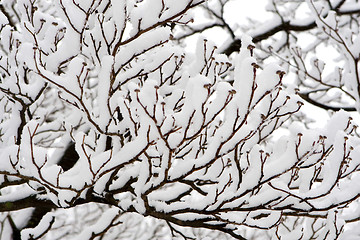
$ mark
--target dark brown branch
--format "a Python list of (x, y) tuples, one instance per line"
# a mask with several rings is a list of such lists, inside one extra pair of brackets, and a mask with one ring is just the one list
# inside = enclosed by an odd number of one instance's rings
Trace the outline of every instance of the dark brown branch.
[(6, 202), (0, 202), (0, 212), (6, 212), (19, 210), (32, 207), (42, 207), (57, 208), (57, 207), (54, 203), (49, 200), (39, 199), (36, 195), (32, 195), (24, 198), (12, 201)]
[[(298, 31), (298, 32), (310, 30), (316, 27), (316, 25), (315, 21), (312, 22), (306, 25), (294, 25), (290, 24), (290, 21), (287, 21), (275, 26), (267, 31), (251, 37), (253, 37), (253, 42), (256, 43), (260, 42), (263, 40), (267, 39), (272, 36), (279, 32), (283, 31), (287, 32), (292, 31)], [(239, 50), (241, 46), (241, 40), (239, 39), (235, 39), (223, 52), (223, 53), (229, 56), (230, 54)]]
[[(263, 40), (267, 39), (272, 36), (279, 32), (283, 31), (286, 32), (294, 31), (298, 32), (307, 31), (313, 29), (317, 26), (316, 22), (314, 21), (305, 25), (294, 25), (289, 22), (291, 21), (285, 21), (280, 24), (264, 32), (257, 35), (253, 36), (253, 42), (256, 43), (260, 42)], [(343, 11), (340, 10), (341, 6), (343, 5), (345, 1), (341, 1), (335, 6), (330, 6), (332, 10), (337, 11), (335, 12), (339, 15), (347, 15), (356, 14), (360, 13), (360, 9), (349, 10)], [(240, 39), (236, 39), (222, 52), (225, 54), (229, 56), (230, 54), (239, 50), (241, 46), (241, 41)]]
[(355, 107), (339, 107), (329, 106), (318, 102), (310, 98), (309, 93), (299, 93), (299, 96), (304, 100), (313, 105), (323, 109), (325, 110), (340, 111), (338, 110), (350, 111), (357, 111)]
[(214, 23), (207, 25), (200, 28), (192, 28), (188, 26), (187, 26), (191, 31), (190, 33), (186, 33), (178, 37), (175, 37), (176, 40), (181, 40), (188, 37), (198, 33), (201, 33), (209, 29), (211, 29), (215, 27), (224, 27), (224, 25), (219, 23)]
[(0, 11), (4, 14), (8, 21), (10, 26), (14, 28), (14, 30), (17, 30), (16, 26), (12, 19), (11, 18), (11, 17), (7, 11), (5, 9), (3, 5), (3, 4), (0, 3)]
[(352, 9), (350, 10), (351, 9), (344, 11), (337, 11), (337, 15), (349, 15), (356, 14), (360, 14), (360, 9)]
[(180, 226), (198, 228), (204, 228), (221, 231), (230, 235), (236, 239), (242, 240), (246, 240), (245, 238), (240, 235), (235, 233), (233, 228), (231, 229), (227, 228), (226, 223), (205, 223), (208, 221), (214, 221), (214, 219), (210, 217), (201, 219), (201, 218), (194, 220), (184, 221), (165, 213), (161, 212), (152, 211), (148, 211), (147, 213), (152, 216), (159, 219), (163, 219), (167, 221), (175, 224)]

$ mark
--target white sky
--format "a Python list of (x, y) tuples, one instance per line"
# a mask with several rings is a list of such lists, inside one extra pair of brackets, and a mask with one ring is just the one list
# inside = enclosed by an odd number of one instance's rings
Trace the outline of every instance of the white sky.
[(246, 23), (248, 17), (255, 18), (263, 19), (264, 20), (270, 16), (270, 14), (265, 11), (266, 3), (267, 5), (267, 0), (254, 0), (250, 1), (244, 0), (232, 0), (228, 2), (225, 9), (226, 15), (226, 19), (230, 24), (239, 23), (241, 24)]

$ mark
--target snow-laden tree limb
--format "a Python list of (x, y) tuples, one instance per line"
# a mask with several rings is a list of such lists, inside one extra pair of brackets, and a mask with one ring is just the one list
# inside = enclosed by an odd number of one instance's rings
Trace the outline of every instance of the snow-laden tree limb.
[[(235, 32), (225, 20), (223, 13), (226, 1), (217, 1), (212, 5), (201, 5), (204, 1), (194, 0), (174, 1), (168, 0), (148, 1), (74, 1), (60, 0), (55, 2), (22, 0), (15, 3), (6, 1), (1, 5), (0, 26), (0, 217), (1, 237), (31, 239), (59, 238), (104, 239), (176, 236), (187, 239), (207, 236), (196, 228), (211, 230), (210, 238), (221, 232), (226, 236), (241, 239), (258, 234), (285, 237), (298, 235), (332, 239), (346, 234), (345, 225), (358, 221), (358, 216), (346, 210), (357, 206), (360, 189), (354, 184), (359, 177), (359, 141), (355, 120), (345, 111), (337, 111), (322, 129), (309, 129), (296, 120), (304, 100), (325, 106), (310, 97), (310, 93), (284, 83), (285, 73), (283, 66), (266, 61), (271, 57), (257, 56), (255, 44), (280, 31), (300, 31), (296, 23), (286, 20), (274, 0), (272, 10), (278, 18), (279, 27), (259, 28), (242, 35), (240, 53), (224, 54), (209, 40), (199, 36), (195, 53), (189, 53), (176, 41), (214, 26), (221, 26), (235, 39)], [(318, 28), (322, 35), (343, 50), (343, 58), (352, 63), (344, 71), (349, 78), (345, 81), (340, 77), (331, 82), (321, 79), (323, 67), (320, 61), (314, 61), (310, 71), (299, 48), (287, 48), (283, 45), (276, 49), (279, 54), (283, 51), (292, 51), (292, 58), (281, 63), (288, 69), (294, 67), (299, 75), (300, 87), (306, 87), (305, 75), (323, 87), (336, 88), (358, 103), (359, 85), (357, 69), (358, 56), (356, 45), (344, 37), (338, 29), (339, 22), (334, 14), (341, 16), (354, 13), (346, 10), (344, 1), (321, 9), (311, 1), (307, 1), (313, 19), (302, 26), (302, 31)], [(191, 10), (200, 6), (216, 18), (208, 25), (191, 27), (193, 20)], [(185, 27), (183, 35), (174, 35), (176, 25)], [(282, 138), (276, 131), (284, 126), (288, 130)], [(28, 221), (20, 219), (21, 214), (28, 216)], [(321, 92), (321, 88), (315, 87), (310, 91)], [(139, 229), (134, 229), (134, 224), (140, 225)], [(273, 53), (275, 45), (267, 53)]]

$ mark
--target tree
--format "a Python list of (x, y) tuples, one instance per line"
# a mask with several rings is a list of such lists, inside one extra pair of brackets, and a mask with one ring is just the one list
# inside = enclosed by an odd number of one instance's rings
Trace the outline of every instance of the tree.
[[(22, 0), (18, 1), (3, 1), (0, 5), (0, 162), (0, 237), (6, 239), (135, 239), (171, 238), (249, 239), (259, 237), (273, 239), (346, 239), (359, 237), (358, 222), (360, 151), (360, 142), (353, 113), (359, 110), (360, 79), (359, 68), (359, 19), (360, 7), (356, 0), (312, 1), (269, 1), (267, 8), (274, 18), (264, 24), (254, 20), (246, 26), (230, 25), (226, 18), (227, 0), (184, 0), (70, 1)], [(331, 120), (321, 129), (311, 128), (309, 116), (299, 110), (305, 102), (328, 111)], [(337, 50), (336, 67), (327, 67), (316, 55), (323, 48)], [(203, 36), (214, 28), (228, 36), (228, 40), (218, 47)], [(185, 52), (184, 45), (189, 36), (197, 36), (197, 47), (194, 53)], [(201, 12), (206, 21), (192, 21)]]

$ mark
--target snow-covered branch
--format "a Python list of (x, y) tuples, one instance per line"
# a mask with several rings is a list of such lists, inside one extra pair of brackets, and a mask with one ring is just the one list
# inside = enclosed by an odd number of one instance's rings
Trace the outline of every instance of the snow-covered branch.
[[(38, 0), (22, 0), (17, 2), (5, 1), (0, 6), (0, 238), (27, 239), (99, 239), (177, 237), (188, 239), (222, 236), (243, 239), (253, 236), (276, 236), (280, 238), (304, 234), (309, 238), (324, 237), (333, 238), (348, 234), (344, 225), (358, 221), (358, 215), (346, 210), (356, 208), (360, 190), (354, 183), (359, 178), (360, 154), (356, 120), (343, 110), (358, 110), (360, 86), (358, 67), (359, 54), (356, 40), (340, 29), (351, 24), (343, 19), (357, 12), (349, 11), (347, 1), (306, 1), (310, 11), (307, 21), (297, 22), (288, 8), (298, 10), (304, 3), (272, 0), (267, 9), (278, 19), (240, 35), (225, 19), (226, 0), (209, 1), (193, 0), (92, 1), (60, 0), (53, 2)], [(308, 53), (295, 44), (293, 32), (311, 31), (317, 38), (308, 50), (316, 49), (320, 39), (337, 46), (343, 61), (349, 64), (324, 78), (324, 63), (315, 58), (308, 64)], [(206, 37), (198, 36), (195, 52), (186, 52), (180, 41), (216, 26), (225, 30), (236, 46), (240, 46), (239, 53), (226, 45), (218, 47)], [(338, 110), (322, 129), (309, 129), (300, 112), (304, 100), (328, 110)], [(316, 94), (327, 94), (332, 88), (342, 92), (337, 103), (345, 103), (344, 95), (354, 104), (349, 107), (332, 106), (329, 98), (323, 95), (313, 98)], [(197, 26), (193, 14), (197, 11), (206, 12), (212, 21)], [(286, 83), (286, 70), (297, 74), (297, 86)], [(262, 41), (276, 42), (279, 32), (285, 32), (283, 40), (266, 49)]]

